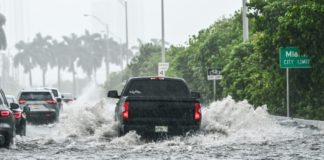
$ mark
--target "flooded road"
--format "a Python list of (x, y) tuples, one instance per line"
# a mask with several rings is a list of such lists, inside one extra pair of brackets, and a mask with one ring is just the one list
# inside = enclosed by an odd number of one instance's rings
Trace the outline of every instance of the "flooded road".
[(92, 85), (75, 103), (65, 106), (60, 122), (54, 124), (44, 125), (28, 125), (26, 137), (17, 136), (15, 140), (15, 144), (9, 149), (0, 148), (0, 159), (97, 159), (324, 159), (324, 133), (321, 127), (312, 124), (312, 121), (307, 122), (288, 119), (281, 117), (275, 117), (268, 114), (264, 105), (255, 109), (246, 102), (235, 102), (229, 97), (217, 102), (211, 104), (203, 109), (203, 117), (201, 131), (195, 135), (174, 137), (165, 140), (157, 141), (142, 140), (140, 136), (133, 132), (127, 134), (121, 137), (117, 137), (116, 126), (113, 120), (114, 101), (110, 99), (103, 99), (99, 96), (102, 91)]

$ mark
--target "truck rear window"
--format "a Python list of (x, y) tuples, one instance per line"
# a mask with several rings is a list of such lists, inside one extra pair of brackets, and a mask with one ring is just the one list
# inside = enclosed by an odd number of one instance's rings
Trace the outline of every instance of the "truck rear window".
[(131, 83), (129, 88), (125, 91), (124, 95), (129, 96), (148, 96), (169, 97), (189, 97), (189, 90), (183, 81), (175, 80), (136, 80), (132, 82)]
[(38, 101), (41, 101), (52, 100), (52, 97), (50, 93), (48, 92), (22, 92), (21, 97), (20, 95), (20, 100)]

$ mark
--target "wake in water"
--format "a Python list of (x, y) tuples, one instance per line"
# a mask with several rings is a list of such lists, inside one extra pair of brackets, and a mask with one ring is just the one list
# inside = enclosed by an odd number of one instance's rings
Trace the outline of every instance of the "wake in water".
[[(37, 137), (45, 140), (44, 143), (47, 143), (48, 141), (63, 142), (67, 139), (72, 138), (84, 141), (95, 141), (99, 142), (103, 140), (107, 143), (116, 144), (143, 144), (140, 140), (140, 136), (133, 131), (121, 137), (117, 137), (117, 125), (113, 118), (116, 99), (110, 99), (103, 96), (106, 91), (93, 84), (87, 87), (79, 98), (72, 104), (64, 106), (64, 111), (59, 123), (46, 126), (29, 126), (28, 137)], [(200, 144), (236, 142), (243, 139), (247, 141), (264, 141), (274, 139), (279, 136), (290, 134), (294, 130), (283, 127), (276, 122), (267, 112), (266, 106), (257, 107), (256, 109), (246, 101), (239, 102), (235, 102), (230, 96), (220, 101), (214, 102), (202, 110), (202, 120), (201, 131), (191, 136), (183, 137), (174, 137), (169, 140), (177, 143), (183, 141), (186, 143)]]
[(113, 120), (114, 102), (103, 97), (105, 91), (100, 87), (93, 84), (89, 84), (83, 91), (81, 96), (75, 101), (71, 104), (64, 104), (63, 111), (60, 116), (60, 121), (57, 123), (46, 125), (27, 125), (27, 136), (23, 137), (17, 136), (17, 140), (28, 143), (30, 141), (39, 143), (40, 144), (59, 143), (63, 143), (67, 141), (72, 138), (76, 140), (88, 141), (95, 140), (106, 139), (110, 139), (117, 136), (117, 133), (115, 127), (115, 123)]
[(172, 137), (161, 141), (143, 141), (139, 135), (134, 132), (130, 132), (122, 137), (117, 137), (116, 125), (113, 119), (116, 100), (105, 98), (105, 91), (95, 85), (90, 85), (84, 90), (83, 95), (79, 97), (77, 101), (70, 105), (65, 105), (60, 122), (48, 125), (28, 125), (26, 137), (17, 136), (17, 146), (9, 151), (0, 149), (0, 155), (9, 159), (105, 159), (109, 158), (118, 159), (245, 159), (309, 159), (321, 157), (323, 151), (322, 142), (323, 136), (315, 130), (308, 127), (301, 128), (293, 121), (282, 120), (268, 114), (266, 106), (262, 106), (255, 108), (246, 101), (236, 102), (230, 97), (224, 99), (213, 103), (202, 109), (202, 120), (201, 131), (193, 135)]
[[(228, 97), (220, 101), (214, 102), (202, 110), (203, 115), (201, 128), (201, 132), (189, 137), (188, 141), (195, 141), (197, 144), (197, 137), (201, 143), (209, 143), (215, 141), (236, 141), (239, 139), (244, 139), (248, 141), (261, 141), (274, 139), (279, 136), (285, 135), (294, 131), (293, 130), (282, 127), (268, 114), (266, 106), (257, 107), (256, 109), (246, 101), (236, 102), (230, 97)], [(136, 144), (139, 140), (140, 136), (133, 132), (130, 133), (122, 137), (117, 137), (117, 126), (113, 119), (116, 100), (105, 98), (101, 98), (98, 94), (104, 91), (101, 89), (92, 85), (86, 89), (84, 95), (79, 98), (82, 101), (78, 101), (72, 105), (65, 107), (65, 116), (59, 125), (59, 130), (63, 132), (64, 135), (79, 137), (91, 137), (97, 139), (106, 139), (111, 140), (111, 143), (127, 143)], [(87, 100), (92, 96), (96, 96), (91, 98), (91, 101)]]
[(65, 105), (64, 113), (61, 121), (59, 124), (59, 130), (63, 132), (63, 134), (74, 137), (85, 136), (104, 137), (109, 138), (117, 136), (116, 128), (116, 124), (113, 120), (114, 114), (114, 110), (115, 100), (107, 100), (107, 98), (102, 98), (103, 93), (106, 92), (102, 88), (92, 84), (85, 89), (83, 93), (76, 102), (70, 105)]
[(225, 137), (221, 140), (237, 141), (239, 139), (243, 139), (249, 141), (257, 141), (270, 140), (274, 139), (279, 136), (287, 135), (293, 132), (293, 129), (286, 128), (280, 125), (268, 114), (266, 106), (254, 107), (246, 101), (235, 102), (230, 96), (220, 101), (214, 102), (207, 107), (203, 109), (203, 116), (201, 130), (206, 134), (221, 137)]

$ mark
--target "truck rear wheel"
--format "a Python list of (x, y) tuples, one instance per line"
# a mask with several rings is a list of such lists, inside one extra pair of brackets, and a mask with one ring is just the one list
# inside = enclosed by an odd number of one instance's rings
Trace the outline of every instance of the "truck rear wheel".
[(124, 134), (119, 126), (117, 130), (118, 137), (120, 137), (124, 135)]
[(1, 146), (4, 147), (9, 148), (10, 144), (14, 143), (13, 142), (13, 136), (8, 134), (5, 134), (4, 137), (5, 137), (5, 141), (3, 145)]

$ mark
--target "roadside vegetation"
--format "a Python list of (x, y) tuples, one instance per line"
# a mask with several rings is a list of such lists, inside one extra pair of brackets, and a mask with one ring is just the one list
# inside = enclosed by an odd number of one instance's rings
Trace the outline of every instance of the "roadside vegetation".
[[(167, 50), (167, 61), (171, 64), (166, 76), (172, 76), (181, 77), (185, 79), (193, 90), (200, 91), (206, 103), (210, 102), (213, 96), (212, 81), (207, 81), (207, 68), (222, 68), (223, 79), (217, 83), (217, 98), (221, 99), (229, 95), (236, 100), (247, 100), (255, 106), (266, 104), (270, 113), (277, 115), (286, 115), (286, 84), (285, 69), (281, 69), (279, 65), (279, 47), (299, 47), (302, 55), (303, 53), (311, 57), (311, 69), (290, 69), (290, 85), (291, 113), (293, 117), (324, 120), (324, 53), (324, 1), (312, 0), (251, 0), (249, 5), (250, 39), (248, 42), (243, 42), (242, 34), (241, 13), (238, 11), (231, 16), (218, 20), (208, 28), (202, 30), (196, 35), (191, 36), (187, 43), (179, 46), (170, 46)], [(157, 75), (157, 64), (160, 60), (160, 44), (150, 42), (139, 45), (139, 53), (134, 57), (126, 69), (123, 73), (125, 78), (132, 76), (153, 75)]]

